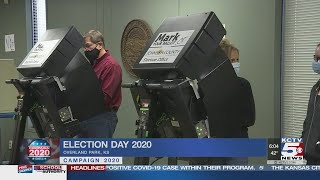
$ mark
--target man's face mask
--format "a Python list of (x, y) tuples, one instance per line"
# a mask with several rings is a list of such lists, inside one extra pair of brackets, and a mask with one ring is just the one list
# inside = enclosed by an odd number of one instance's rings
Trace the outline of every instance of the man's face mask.
[(85, 51), (85, 53), (84, 51), (85, 55), (92, 65), (97, 58), (98, 58), (100, 51), (101, 50), (98, 50), (95, 46), (95, 48), (89, 51)]
[(314, 59), (312, 65), (313, 71), (318, 74), (320, 74), (320, 61), (319, 63), (320, 59), (320, 58), (317, 54), (316, 56), (317, 52), (314, 56)]
[(320, 74), (320, 63), (318, 62), (313, 61), (312, 66), (314, 72), (318, 74)]

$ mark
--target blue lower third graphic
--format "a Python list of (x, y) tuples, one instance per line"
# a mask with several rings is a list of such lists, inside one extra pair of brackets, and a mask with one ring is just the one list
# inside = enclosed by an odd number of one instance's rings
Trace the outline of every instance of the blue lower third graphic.
[(175, 138), (159, 138), (157, 139), (61, 139), (60, 144), (60, 157), (114, 157), (118, 156), (127, 157), (198, 157), (266, 157), (267, 149), (267, 139), (243, 139), (239, 138), (235, 139), (213, 138), (209, 139)]

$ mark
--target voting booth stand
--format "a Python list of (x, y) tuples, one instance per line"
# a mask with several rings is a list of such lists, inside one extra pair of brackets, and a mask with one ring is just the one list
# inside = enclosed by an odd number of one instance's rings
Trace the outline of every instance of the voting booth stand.
[(39, 138), (70, 138), (76, 136), (79, 132), (79, 122), (87, 119), (104, 111), (103, 100), (103, 94), (98, 80), (90, 64), (86, 59), (79, 51), (82, 46), (83, 42), (81, 34), (72, 26), (65, 28), (47, 30), (41, 39), (36, 44), (17, 68), (17, 69), (24, 77), (20, 79), (11, 79), (6, 81), (7, 84), (11, 84), (15, 86), (18, 92), (15, 121), (16, 121), (12, 152), (10, 160), (10, 164), (19, 164), (19, 147), (24, 137), (27, 116), (30, 117), (33, 126)]
[[(124, 84), (123, 87), (131, 89), (132, 96), (135, 103), (139, 118), (136, 122), (137, 127), (136, 134), (138, 138), (219, 138), (240, 137), (241, 122), (244, 121), (238, 107), (243, 103), (240, 83), (231, 63), (219, 45), (226, 32), (224, 28), (215, 13), (211, 12), (199, 14), (166, 18), (147, 44), (140, 58), (133, 67), (133, 71), (139, 76), (139, 80), (131, 84)], [(207, 158), (170, 158), (168, 164), (176, 164), (177, 159), (185, 159), (194, 164), (204, 163)], [(149, 157), (137, 157), (134, 164), (149, 164)]]

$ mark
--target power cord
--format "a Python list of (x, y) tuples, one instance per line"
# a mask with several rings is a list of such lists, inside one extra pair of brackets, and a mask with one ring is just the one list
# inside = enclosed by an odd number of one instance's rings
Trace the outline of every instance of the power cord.
[(159, 157), (153, 161), (150, 165), (152, 165), (159, 160), (163, 158), (164, 157)]

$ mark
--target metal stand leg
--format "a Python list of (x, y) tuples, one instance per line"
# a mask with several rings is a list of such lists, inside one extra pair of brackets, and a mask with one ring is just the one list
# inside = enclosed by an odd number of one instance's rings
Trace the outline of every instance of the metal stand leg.
[[(134, 161), (134, 165), (149, 165), (150, 158), (148, 157), (135, 157)], [(138, 136), (136, 137), (141, 138), (145, 138), (145, 131), (141, 129), (136, 130), (138, 131)]]
[(20, 158), (19, 156), (20, 152), (20, 146), (24, 137), (26, 122), (28, 106), (28, 97), (18, 97), (17, 110), (16, 108), (17, 114), (15, 118), (16, 123), (15, 124), (15, 130), (14, 135), (12, 152), (11, 154), (9, 163), (13, 165), (19, 164)]
[[(136, 132), (137, 138), (144, 138), (148, 137), (148, 129), (149, 111), (150, 101), (146, 100), (148, 101), (145, 101), (141, 102), (140, 114), (140, 118), (136, 123), (136, 125), (138, 125), (137, 131)], [(148, 157), (136, 157), (134, 161), (134, 164), (137, 165), (148, 165), (150, 160), (150, 158)]]

